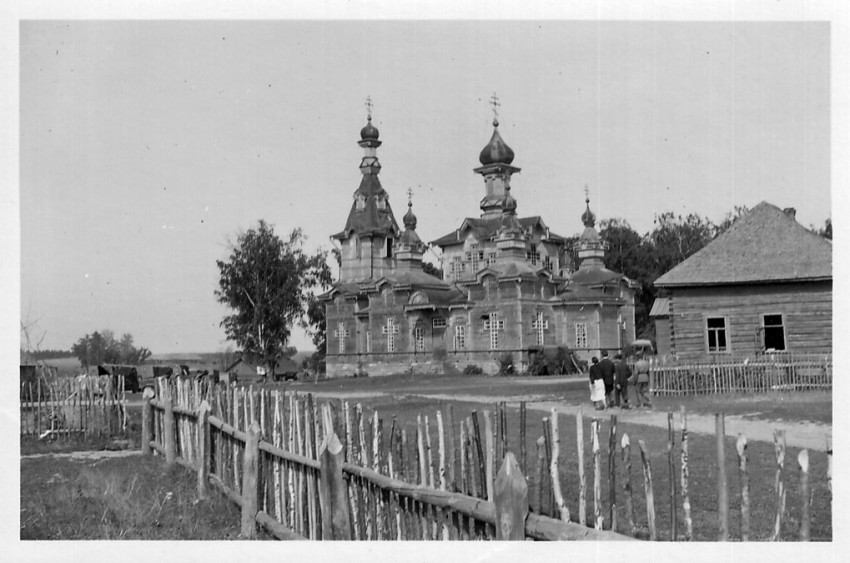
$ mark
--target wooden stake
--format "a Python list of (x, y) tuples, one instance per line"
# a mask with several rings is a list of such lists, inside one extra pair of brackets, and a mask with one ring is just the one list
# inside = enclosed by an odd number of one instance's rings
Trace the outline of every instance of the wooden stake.
[(609, 513), (610, 529), (615, 532), (617, 531), (617, 513), (616, 490), (616, 451), (617, 419), (616, 415), (611, 415), (610, 422), (610, 429), (608, 449), (608, 482), (610, 502), (609, 505)]
[(241, 537), (249, 539), (256, 538), (257, 534), (256, 516), (258, 512), (258, 473), (259, 443), (261, 436), (259, 425), (255, 420), (248, 431), (244, 458), (243, 471), (241, 525)]
[(542, 514), (543, 506), (542, 507), (543, 495), (544, 471), (544, 462), (545, 458), (544, 447), (544, 438), (540, 437), (536, 442), (537, 456), (537, 482), (536, 501), (534, 507), (535, 513)]
[(494, 454), (493, 450), (494, 446), (492, 427), (489, 411), (485, 410), (482, 413), (484, 419), (485, 429), (485, 455), (486, 497), (489, 503), (494, 501), (494, 491), (493, 487), (494, 483)]
[(448, 424), (447, 441), (448, 458), (447, 489), (453, 492), (458, 491), (456, 476), (456, 470), (457, 462), (456, 458), (455, 429), (455, 422), (453, 412), (453, 408), (450, 403), (447, 407)]
[(578, 463), (579, 491), (579, 523), (584, 526), (587, 524), (586, 519), (587, 508), (586, 504), (587, 486), (585, 472), (584, 449), (583, 424), (583, 415), (580, 407), (576, 414), (576, 440)]
[(558, 421), (558, 413), (553, 406), (550, 418), (552, 442), (552, 455), (551, 462), (549, 467), (551, 476), (553, 491), (560, 518), (564, 522), (570, 522), (570, 517), (569, 510), (565, 502), (561, 491), (558, 464), (560, 452), (560, 443)]
[(643, 470), (646, 499), (646, 507), (649, 532), (651, 541), (656, 541), (657, 535), (655, 520), (654, 498), (650, 463), (648, 454), (643, 440), (638, 441), (641, 454), (641, 459)]
[(630, 444), (629, 436), (624, 432), (621, 441), (621, 451), (623, 464), (625, 473), (624, 484), (626, 511), (628, 517), (629, 533), (632, 537), (635, 535), (636, 530), (634, 514), (633, 493), (631, 482), (631, 467)]
[(485, 484), (487, 483), (486, 466), (485, 456), (482, 450), (483, 446), (481, 438), (480, 426), (478, 419), (477, 413), (474, 409), (471, 413), (474, 433), (473, 438), (474, 445), (477, 455), (478, 464), (477, 466), (479, 470), (478, 480), (482, 485), (481, 490), (481, 499), (486, 493), (487, 489)]
[(210, 406), (205, 400), (199, 406), (197, 415), (198, 425), (197, 480), (198, 494), (199, 498), (203, 499), (207, 497), (209, 474), (211, 459), (210, 443), (211, 441), (211, 434), (209, 422)]
[(163, 396), (163, 400), (165, 404), (164, 419), (164, 443), (166, 462), (166, 466), (173, 466), (176, 462), (175, 425), (171, 385), (167, 385)]
[(718, 513), (719, 519), (719, 541), (728, 541), (728, 488), (726, 475), (725, 450), (725, 425), (723, 413), (715, 413), (716, 431), (716, 442), (718, 477), (718, 497), (719, 509)]
[(743, 434), (739, 434), (737, 439), (736, 446), (739, 462), (739, 475), (741, 483), (741, 541), (749, 541), (750, 518), (749, 477), (747, 467), (747, 442), (746, 438)]
[(521, 469), (523, 476), (528, 474), (527, 462), (526, 431), (526, 402), (522, 401), (520, 405), (520, 456)]
[(691, 507), (689, 497), (689, 462), (688, 441), (687, 420), (684, 406), (681, 406), (680, 413), (682, 430), (681, 463), (681, 478), (680, 482), (682, 493), (686, 540), (690, 541), (693, 536), (693, 528), (691, 514)]
[(323, 410), (323, 422), (326, 426), (325, 436), (318, 453), (321, 464), (320, 479), (320, 501), (322, 517), (322, 539), (339, 540), (351, 540), (351, 525), (349, 516), (346, 490), (342, 472), (343, 458), (342, 445), (333, 429), (329, 405), (325, 404)]
[(800, 471), (800, 486), (801, 506), (800, 529), (800, 541), (810, 541), (810, 508), (809, 485), (809, 458), (807, 449), (802, 449), (799, 453), (797, 459)]
[(545, 475), (544, 482), (548, 484), (548, 490), (544, 497), (548, 507), (546, 514), (551, 517), (554, 517), (556, 508), (555, 505), (554, 488), (554, 484), (551, 479), (551, 474), (550, 467), (552, 458), (551, 449), (551, 430), (549, 417), (542, 418), (543, 428), (544, 445), (545, 461), (545, 466), (546, 470)]
[(667, 415), (668, 421), (668, 442), (667, 447), (668, 451), (669, 485), (669, 489), (671, 516), (671, 541), (678, 541), (677, 503), (676, 494), (676, 471), (674, 457), (674, 441), (675, 439), (673, 425), (673, 413), (671, 412)]
[(151, 401), (154, 394), (152, 388), (145, 388), (143, 395), (142, 426), (141, 449), (142, 455), (150, 455), (151, 451), (150, 441), (151, 442), (153, 427), (153, 415)]
[(593, 418), (591, 424), (592, 452), (593, 456), (594, 474), (594, 485), (593, 489), (594, 503), (594, 527), (598, 530), (603, 530), (603, 523), (601, 493), (601, 470), (600, 455), (599, 432), (599, 419)]
[(520, 471), (516, 460), (512, 453), (508, 452), (501, 467), (495, 482), (496, 539), (504, 541), (508, 540), (521, 541), (525, 540), (525, 522), (528, 512), (528, 489), (526, 481)]
[(777, 542), (781, 537), (781, 527), (785, 509), (785, 500), (786, 496), (783, 472), (784, 468), (785, 448), (785, 435), (783, 430), (775, 430), (774, 435), (775, 451), (777, 467), (775, 477), (775, 498), (776, 514), (773, 534), (770, 539)]

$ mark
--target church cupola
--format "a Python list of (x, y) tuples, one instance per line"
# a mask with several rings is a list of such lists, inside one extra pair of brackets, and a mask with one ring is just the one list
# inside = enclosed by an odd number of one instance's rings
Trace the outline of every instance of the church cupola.
[(417, 224), (417, 219), (412, 210), (412, 189), (408, 189), (408, 210), (403, 218), (403, 222), (405, 229), (400, 238), (396, 253), (397, 269), (421, 269), (422, 265), (422, 259), (426, 246), (421, 240), (415, 231)]
[(482, 218), (492, 218), (501, 215), (506, 194), (510, 187), (511, 174), (520, 172), (520, 168), (511, 165), (514, 159), (514, 152), (503, 140), (499, 131), (498, 110), (499, 104), (495, 93), (491, 99), (494, 115), (493, 125), (494, 129), (490, 140), (480, 153), (479, 160), (482, 166), (475, 168), (474, 172), (483, 175), (485, 183), (485, 195), (479, 204), (483, 212)]
[(501, 223), (497, 231), (496, 246), (499, 251), (500, 258), (513, 258), (521, 260), (525, 260), (528, 244), (527, 237), (516, 215), (517, 204), (516, 199), (511, 196), (510, 191), (510, 186), (506, 186), (506, 192), (503, 202)]
[(589, 207), (589, 202), (588, 187), (585, 185), (586, 197), (586, 208), (580, 217), (585, 228), (574, 248), (577, 254), (579, 264), (579, 268), (600, 267), (605, 267), (603, 262), (607, 245), (601, 238), (595, 228), (596, 217)]

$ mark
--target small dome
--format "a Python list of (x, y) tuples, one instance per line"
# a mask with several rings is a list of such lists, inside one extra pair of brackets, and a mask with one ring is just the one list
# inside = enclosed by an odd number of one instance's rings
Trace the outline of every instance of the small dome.
[(595, 216), (589, 207), (589, 198), (586, 198), (586, 202), (587, 208), (581, 216), (582, 223), (587, 227), (592, 228), (595, 224)]
[(503, 209), (506, 213), (511, 214), (515, 214), (517, 207), (517, 201), (510, 193), (510, 189), (509, 185), (506, 189), (506, 195), (503, 201)]
[(498, 163), (505, 164), (511, 164), (514, 158), (514, 152), (503, 140), (500, 135), (498, 129), (498, 121), (494, 120), (494, 131), (490, 141), (482, 150), (479, 157), (479, 161), (483, 165)]
[(360, 134), (362, 140), (377, 140), (379, 137), (379, 131), (376, 127), (372, 125), (371, 120), (372, 120), (371, 116), (368, 116), (367, 121), (367, 125), (362, 128)]
[(412, 202), (408, 202), (408, 209), (407, 213), (403, 217), (403, 223), (406, 229), (411, 230), (415, 230), (417, 225), (417, 218), (412, 211)]

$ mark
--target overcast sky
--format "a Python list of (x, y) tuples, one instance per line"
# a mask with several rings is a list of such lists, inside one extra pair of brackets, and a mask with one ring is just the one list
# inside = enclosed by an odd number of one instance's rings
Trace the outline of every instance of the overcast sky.
[[(105, 328), (129, 333), (155, 353), (215, 351), (227, 346), (219, 323), (226, 310), (215, 301), (218, 273), (215, 260), (225, 258), (237, 233), (266, 218), (282, 236), (296, 226), (305, 230), (311, 248), (330, 248), (329, 236), (342, 228), (360, 179), (359, 131), (366, 121), (365, 96), (374, 100), (373, 119), (381, 134), (381, 180), (400, 221), (408, 187), (412, 187), (420, 237), (431, 241), (478, 214), (484, 183), (472, 171), (492, 132), (489, 98), (495, 92), (500, 100), (500, 130), (522, 172), (511, 182), (521, 216), (540, 215), (555, 233), (580, 233), (585, 183), (598, 218), (625, 217), (641, 234), (651, 229), (656, 212), (697, 213), (719, 222), (735, 205), (753, 206), (763, 200), (797, 210), (798, 222), (819, 225), (830, 215), (830, 29), (828, 23), (499, 22), (126, 22), (40, 21), (20, 24), (20, 162), (21, 314), (47, 333), (42, 348), (69, 348), (81, 335)], [(300, 330), (292, 342), (301, 350), (311, 347)]]

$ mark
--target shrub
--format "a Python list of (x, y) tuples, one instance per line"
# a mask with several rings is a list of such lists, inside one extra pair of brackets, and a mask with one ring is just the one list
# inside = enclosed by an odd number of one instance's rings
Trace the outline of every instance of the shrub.
[(515, 372), (515, 368), (514, 364), (513, 357), (510, 353), (505, 353), (500, 356), (498, 361), (499, 365), (499, 375), (513, 375)]
[(475, 364), (469, 364), (464, 367), (462, 374), (467, 375), (481, 375), (484, 373), (483, 369), (479, 366)]

